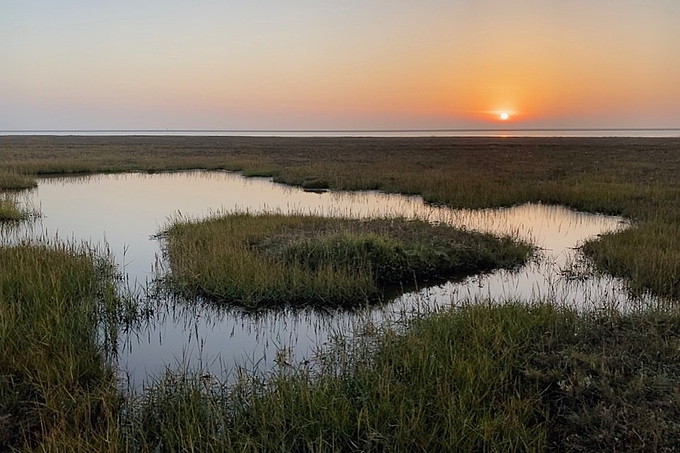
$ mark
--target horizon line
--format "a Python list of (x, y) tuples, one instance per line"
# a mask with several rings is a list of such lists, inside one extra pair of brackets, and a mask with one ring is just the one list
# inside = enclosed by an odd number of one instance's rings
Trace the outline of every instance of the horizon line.
[(168, 128), (160, 129), (5, 129), (0, 129), (0, 133), (58, 132), (62, 133), (67, 132), (152, 132), (156, 133), (165, 132), (180, 132), (205, 133), (209, 132), (260, 133), (361, 133), (393, 133), (406, 132), (410, 133), (419, 132), (523, 132), (539, 131), (546, 132), (552, 131), (572, 131), (576, 132), (583, 131), (671, 131), (680, 130), (680, 127), (585, 127), (551, 128), (547, 127), (529, 128), (438, 128), (416, 129), (172, 129)]

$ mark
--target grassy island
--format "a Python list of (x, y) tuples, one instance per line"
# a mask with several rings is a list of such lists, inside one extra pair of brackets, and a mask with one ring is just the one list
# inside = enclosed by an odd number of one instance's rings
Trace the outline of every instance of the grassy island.
[(17, 205), (11, 198), (5, 198), (0, 195), (0, 222), (14, 221), (23, 220), (27, 216)]
[(414, 220), (396, 219), (353, 220), (297, 215), (289, 216), (277, 214), (232, 214), (201, 221), (177, 222), (164, 233), (167, 240), (167, 253), (171, 267), (170, 285), (187, 296), (202, 296), (212, 300), (251, 307), (312, 305), (330, 307), (362, 305), (382, 299), (387, 291), (405, 286), (410, 287), (444, 279), (458, 278), (502, 267), (507, 268), (517, 267), (526, 261), (532, 250), (531, 246), (515, 242), (510, 238), (496, 238), (492, 236)]

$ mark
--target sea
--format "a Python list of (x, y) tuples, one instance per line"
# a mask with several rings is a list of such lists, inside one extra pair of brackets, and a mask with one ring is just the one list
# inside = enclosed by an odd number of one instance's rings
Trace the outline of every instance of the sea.
[(434, 129), (368, 130), (249, 130), (195, 129), (139, 129), (117, 130), (0, 130), (0, 135), (36, 135), (59, 136), (245, 136), (268, 137), (672, 137), (676, 138), (680, 137), (680, 128), (614, 128), (610, 129), (596, 128), (530, 129), (521, 128), (509, 129), (499, 129)]

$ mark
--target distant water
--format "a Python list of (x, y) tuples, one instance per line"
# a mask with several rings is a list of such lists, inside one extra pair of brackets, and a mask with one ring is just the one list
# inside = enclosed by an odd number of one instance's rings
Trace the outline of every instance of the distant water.
[(680, 137), (680, 128), (643, 128), (631, 129), (619, 128), (607, 129), (593, 128), (533, 129), (517, 128), (515, 129), (423, 129), (401, 130), (272, 130), (199, 130), (195, 129), (177, 130), (166, 129), (134, 130), (0, 130), (0, 135), (43, 135), (66, 136), (70, 135), (87, 136), (130, 136), (139, 135), (162, 136), (246, 136), (269, 137), (454, 137), (458, 136), (473, 137), (477, 136), (482, 137)]

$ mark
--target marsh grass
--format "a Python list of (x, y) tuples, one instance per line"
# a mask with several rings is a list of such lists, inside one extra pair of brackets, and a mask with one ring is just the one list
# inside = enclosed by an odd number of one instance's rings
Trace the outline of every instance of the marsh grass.
[(4, 194), (0, 192), (0, 223), (14, 223), (39, 217), (41, 214), (34, 209), (23, 206), (17, 201), (17, 197), (12, 193), (6, 193)]
[[(658, 260), (665, 259), (655, 247), (664, 241), (657, 241), (636, 249), (638, 258), (632, 262), (623, 250), (631, 250), (629, 242), (645, 243), (651, 229), (670, 229), (680, 223), (680, 138), (509, 138), (465, 137), (417, 138), (292, 138), (238, 137), (36, 137), (0, 136), (0, 172), (25, 175), (196, 169), (241, 171), (248, 176), (269, 176), (280, 182), (315, 190), (336, 189), (357, 190), (366, 189), (407, 194), (419, 194), (429, 203), (468, 208), (482, 208), (515, 205), (530, 202), (554, 203), (586, 211), (622, 215), (636, 223), (621, 237), (618, 232), (607, 237), (606, 244), (597, 245), (600, 269), (632, 280), (659, 295), (675, 296), (680, 273)], [(661, 280), (655, 276), (659, 268), (668, 273)], [(672, 243), (672, 254), (680, 254), (680, 245)]]
[(169, 285), (187, 296), (202, 296), (213, 300), (251, 307), (312, 305), (329, 307), (362, 305), (382, 299), (387, 288), (403, 285), (424, 284), (446, 278), (457, 278), (502, 267), (508, 268), (517, 267), (525, 262), (533, 250), (529, 245), (518, 243), (509, 238), (495, 238), (489, 235), (464, 231), (441, 225), (435, 226), (423, 221), (398, 219), (355, 220), (296, 215), (236, 213), (201, 221), (174, 222), (164, 234), (170, 268)]
[(290, 368), (283, 366), (268, 376), (245, 371), (234, 386), (222, 385), (210, 375), (182, 371), (161, 376), (127, 411), (123, 433), (124, 442), (146, 451), (419, 451), (673, 451), (680, 441), (680, 398), (676, 392), (680, 381), (680, 319), (677, 312), (661, 312), (581, 314), (551, 305), (511, 304), (471, 306), (413, 320), (405, 333), (386, 328), (373, 337), (336, 343), (336, 347), (321, 354), (315, 367)]
[(670, 223), (662, 221), (644, 223), (631, 230), (625, 230), (621, 232), (605, 234), (599, 237), (597, 241), (589, 241), (582, 248), (583, 252), (594, 261), (596, 265), (615, 276), (627, 278), (632, 289), (638, 292), (642, 292), (650, 288), (659, 293), (680, 299), (680, 223)]
[[(675, 308), (661, 311), (578, 313), (551, 305), (473, 306), (414, 320), (406, 329), (380, 331), (376, 336), (346, 339), (320, 356), (313, 367), (291, 368), (284, 365), (271, 376), (243, 370), (234, 387), (205, 374), (183, 370), (162, 376), (138, 398), (119, 399), (101, 347), (101, 319), (114, 319), (116, 308), (100, 309), (100, 296), (110, 293), (95, 279), (99, 272), (87, 253), (71, 248), (23, 246), (0, 249), (0, 450), (93, 451), (675, 451), (680, 443), (680, 358), (680, 316)], [(150, 172), (193, 168), (234, 170), (312, 189), (370, 189), (422, 195), (427, 202), (460, 207), (491, 207), (537, 201), (626, 216), (635, 227), (590, 241), (583, 248), (599, 267), (628, 279), (637, 289), (677, 295), (680, 210), (680, 139), (463, 139), (301, 139), (206, 137), (0, 137), (0, 173), (36, 175), (142, 170)], [(323, 250), (350, 257), (344, 261), (356, 264), (356, 245), (368, 243), (394, 254), (395, 240), (354, 232), (353, 237), (329, 236), (315, 243), (305, 236), (279, 234), (247, 243), (248, 260), (265, 259), (286, 263), (310, 256), (305, 272), (323, 264)], [(192, 245), (206, 261), (214, 251), (201, 242)], [(244, 279), (264, 279), (269, 269), (261, 266)]]
[(4, 171), (0, 168), (0, 191), (14, 191), (34, 188), (37, 187), (37, 181), (34, 175), (20, 173), (15, 171)]
[(8, 197), (3, 197), (0, 193), (0, 222), (17, 221), (25, 219), (27, 216), (18, 206), (16, 202), (12, 199)]
[(0, 450), (14, 449), (21, 450), (34, 448), (45, 451), (107, 451), (108, 439), (115, 435), (118, 398), (114, 373), (107, 361), (103, 345), (114, 342), (115, 329), (108, 325), (115, 318), (117, 299), (112, 281), (111, 264), (95, 257), (95, 253), (83, 247), (59, 244), (39, 245), (22, 244), (10, 247), (0, 247)]

